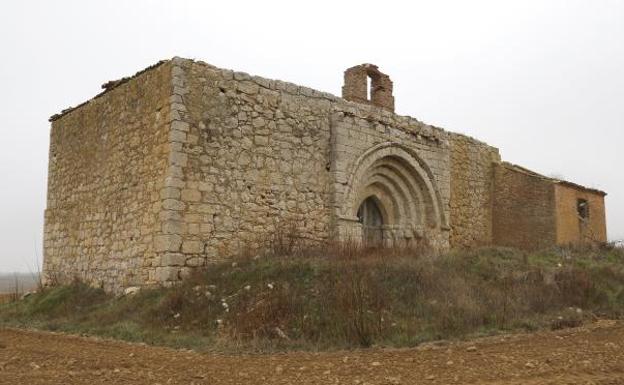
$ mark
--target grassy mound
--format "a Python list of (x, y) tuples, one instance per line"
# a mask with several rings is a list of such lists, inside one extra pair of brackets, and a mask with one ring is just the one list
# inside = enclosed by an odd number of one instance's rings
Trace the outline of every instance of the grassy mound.
[(498, 248), (459, 252), (432, 257), (394, 249), (326, 252), (321, 256), (275, 257), (250, 258), (213, 266), (190, 277), (177, 287), (148, 289), (131, 296), (115, 297), (77, 281), (70, 285), (47, 289), (16, 303), (0, 305), (0, 324), (31, 327), (111, 337), (154, 344), (209, 350), (233, 350), (258, 351), (293, 349), (319, 350), (377, 345), (386, 346), (413, 346), (425, 341), (489, 334), (504, 331), (569, 327), (597, 317), (619, 318), (624, 314), (624, 252), (620, 249), (575, 251), (558, 249), (529, 254), (515, 250)]

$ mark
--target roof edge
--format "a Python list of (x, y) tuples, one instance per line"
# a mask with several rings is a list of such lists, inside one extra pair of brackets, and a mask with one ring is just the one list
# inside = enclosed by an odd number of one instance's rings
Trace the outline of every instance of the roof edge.
[(110, 91), (136, 78), (142, 74), (147, 72), (160, 66), (172, 60), (173, 59), (167, 59), (165, 60), (161, 60), (156, 63), (149, 66), (137, 72), (133, 75), (121, 78), (116, 80), (112, 80), (105, 83), (101, 86), (104, 90), (98, 94), (91, 98), (75, 106), (64, 109), (59, 113), (52, 115), (48, 120), (49, 122), (53, 122), (59, 119), (77, 109), (104, 95)]
[(608, 195), (606, 192), (598, 189), (588, 187), (568, 181), (560, 179), (545, 176), (536, 172), (526, 168), (509, 162), (504, 161), (499, 164), (504, 167), (510, 170), (518, 172), (534, 177), (548, 181), (552, 182), (554, 184), (558, 184), (567, 186), (579, 189), (598, 194), (604, 196)]
[(588, 187), (564, 180), (559, 180), (555, 179), (553, 183), (558, 184), (579, 189), (593, 193), (603, 196), (603, 197), (608, 195), (607, 192), (597, 189)]
[[(139, 71), (133, 75), (116, 80), (108, 81), (102, 85), (103, 91), (82, 103), (75, 106), (63, 110), (59, 113), (52, 115), (49, 119), (50, 122), (56, 121), (64, 116), (77, 109), (104, 95), (110, 91), (150, 70), (154, 69), (166, 63), (178, 60), (186, 61), (207, 66), (215, 70), (228, 71), (242, 78), (260, 79), (278, 82), (282, 83), (287, 86), (291, 86), (297, 89), (304, 89), (312, 92), (316, 92), (323, 97), (331, 101), (339, 100), (364, 106), (371, 107), (370, 105), (356, 102), (351, 102), (341, 97), (336, 96), (326, 92), (322, 92), (305, 86), (301, 86), (293, 83), (251, 75), (244, 72), (224, 69), (210, 64), (203, 61), (174, 56), (173, 58), (162, 60)], [(499, 164), (511, 170), (552, 182), (554, 184), (559, 184), (595, 193), (604, 196), (608, 194), (600, 189), (591, 188), (564, 180), (548, 177), (526, 168), (503, 160)], [(425, 123), (409, 115), (400, 115), (393, 111), (384, 112), (400, 118), (412, 120), (444, 133), (449, 136), (453, 135), (462, 137), (495, 149), (500, 154), (500, 149), (480, 140), (468, 135), (452, 131)], [(380, 107), (372, 106), (376, 108)]]

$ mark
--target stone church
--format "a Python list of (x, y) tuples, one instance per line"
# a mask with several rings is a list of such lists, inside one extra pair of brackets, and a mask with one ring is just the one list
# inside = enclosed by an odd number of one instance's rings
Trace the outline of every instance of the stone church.
[(76, 276), (114, 292), (130, 286), (176, 282), (194, 268), (226, 259), (244, 250), (263, 249), (278, 234), (288, 232), (311, 244), (333, 240), (346, 240), (382, 245), (424, 245), (440, 250), (495, 245), (534, 249), (556, 245), (606, 241), (604, 192), (547, 177), (502, 161), (496, 148), (466, 136), (454, 133), (394, 113), (393, 81), (372, 64), (362, 64), (345, 70), (342, 98), (294, 84), (223, 69), (198, 61), (176, 58), (155, 64), (131, 77), (105, 83), (103, 92), (90, 100), (51, 117), (48, 190), (44, 235), (44, 275), (51, 280)]

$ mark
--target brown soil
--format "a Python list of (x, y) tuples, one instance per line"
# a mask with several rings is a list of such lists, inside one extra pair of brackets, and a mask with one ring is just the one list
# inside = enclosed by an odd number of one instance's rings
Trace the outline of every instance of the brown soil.
[(429, 344), (413, 349), (377, 349), (323, 353), (297, 353), (262, 355), (241, 355), (205, 354), (105, 340), (41, 332), (6, 329), (0, 329), (0, 384), (268, 384), (553, 384), (624, 384), (624, 321), (600, 321), (589, 326), (552, 332), (490, 337), (467, 342)]

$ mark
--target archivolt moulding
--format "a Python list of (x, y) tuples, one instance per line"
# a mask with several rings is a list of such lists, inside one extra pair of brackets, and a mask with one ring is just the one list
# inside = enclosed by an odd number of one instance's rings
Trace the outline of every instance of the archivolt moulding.
[(367, 198), (373, 197), (378, 204), (383, 217), (384, 227), (394, 232), (393, 238), (418, 236), (422, 234), (447, 228), (447, 222), (441, 197), (433, 174), (428, 166), (413, 150), (396, 143), (386, 142), (372, 147), (356, 159), (350, 169), (339, 216), (344, 220), (354, 222), (358, 220), (357, 213), (360, 206)]

